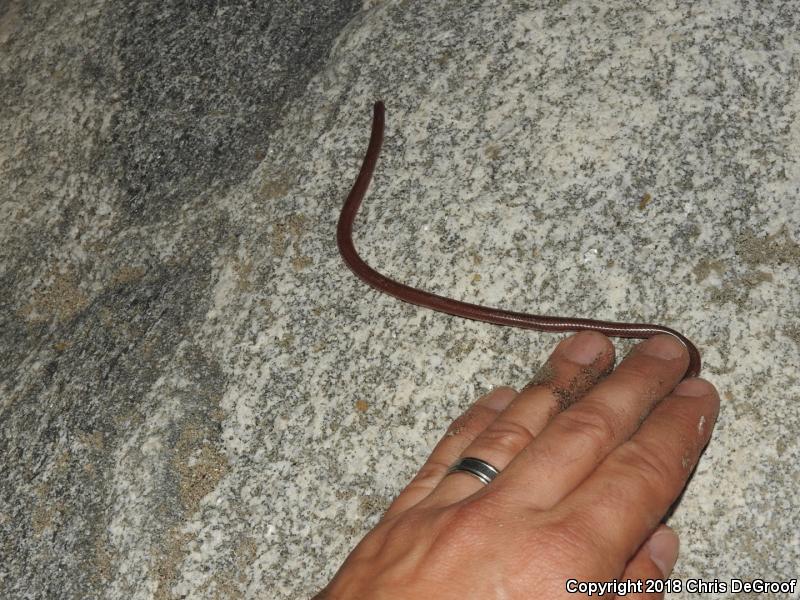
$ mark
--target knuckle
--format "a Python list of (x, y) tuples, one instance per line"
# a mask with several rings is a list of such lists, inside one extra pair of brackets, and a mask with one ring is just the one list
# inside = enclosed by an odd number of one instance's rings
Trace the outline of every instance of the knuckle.
[(626, 446), (626, 451), (620, 458), (622, 465), (636, 484), (655, 496), (661, 495), (659, 491), (664, 489), (668, 482), (678, 477), (676, 467), (669, 459), (670, 453), (657, 450), (651, 446), (632, 439)]
[(532, 441), (534, 436), (526, 427), (516, 422), (504, 419), (497, 419), (494, 423), (487, 428), (481, 435), (479, 439), (479, 445), (483, 448), (487, 449), (502, 456), (515, 455)]
[(476, 527), (483, 528), (487, 521), (488, 516), (483, 503), (476, 501), (469, 501), (458, 504), (454, 509), (454, 517), (453, 524), (459, 527), (470, 529)]
[(496, 387), (492, 389), (491, 394), (497, 394), (501, 393), (506, 394), (516, 394), (519, 392), (514, 388), (510, 386), (502, 385)]
[(439, 460), (431, 459), (423, 465), (406, 489), (431, 490), (437, 486), (444, 476), (449, 466)]
[(501, 496), (497, 496), (487, 489), (486, 492), (470, 499), (457, 504), (452, 507), (452, 517), (449, 521), (450, 526), (460, 530), (477, 531), (485, 531), (490, 524), (505, 520), (510, 508), (508, 502)]
[(674, 366), (667, 362), (634, 353), (625, 360), (618, 368), (614, 374), (618, 389), (627, 389), (634, 390), (639, 393), (650, 394), (657, 392), (663, 396), (668, 390), (668, 384), (672, 379)]
[[(407, 546), (411, 540), (417, 539), (421, 531), (427, 530), (424, 525), (426, 515), (410, 512), (404, 514), (400, 517), (386, 524), (382, 533), (381, 542), (376, 550), (380, 551), (382, 548), (400, 547)], [(364, 539), (369, 539), (369, 535)]]
[(569, 564), (577, 560), (583, 561), (588, 556), (595, 557), (595, 561), (606, 554), (606, 547), (598, 536), (596, 527), (592, 527), (588, 520), (579, 513), (572, 511), (569, 515), (565, 515), (541, 526), (536, 533), (535, 538), (531, 540), (534, 544), (557, 564)]
[(561, 427), (568, 435), (583, 438), (593, 447), (600, 448), (606, 447), (617, 437), (620, 427), (619, 418), (611, 409), (606, 406), (595, 403), (584, 402), (574, 405), (567, 411), (561, 414), (559, 418), (559, 423)]
[(656, 372), (666, 364), (662, 361), (643, 360), (638, 354), (633, 354), (624, 361), (616, 371), (616, 377), (619, 379), (625, 379), (624, 386), (642, 385), (642, 382), (652, 381)]
[(489, 514), (482, 503), (471, 500), (461, 502), (448, 508), (445, 512), (438, 531), (438, 542), (447, 547), (472, 547), (479, 546), (484, 542), (487, 525), (495, 521), (498, 516)]
[(473, 405), (471, 408), (452, 422), (447, 431), (447, 436), (467, 435), (473, 437), (479, 433), (497, 414), (487, 407), (479, 405)]

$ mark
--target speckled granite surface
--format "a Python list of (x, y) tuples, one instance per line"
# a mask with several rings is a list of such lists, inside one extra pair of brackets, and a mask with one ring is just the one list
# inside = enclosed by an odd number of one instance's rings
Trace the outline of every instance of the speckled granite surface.
[(705, 354), (705, 372), (725, 397), (715, 436), (671, 522), (683, 538), (677, 577), (797, 578), (800, 559), (797, 494), (800, 489), (800, 294), (800, 8), (790, 2), (547, 2), (411, 2), (225, 3), (11, 0), (0, 5), (0, 594), (4, 598), (303, 598), (322, 584), (426, 455), (449, 419), (492, 385), (523, 386), (557, 340), (549, 335), (493, 327), (426, 312), (369, 291), (346, 270), (335, 251), (334, 224), (366, 145), (372, 101), (387, 101), (387, 140), (371, 194), (358, 223), (357, 243), (369, 261), (406, 282), (460, 298), (514, 309), (661, 322), (686, 332)]

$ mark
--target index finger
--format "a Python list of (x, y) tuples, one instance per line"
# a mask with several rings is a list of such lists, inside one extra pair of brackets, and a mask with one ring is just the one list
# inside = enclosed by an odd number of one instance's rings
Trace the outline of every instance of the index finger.
[[(682, 381), (670, 395), (656, 407), (634, 436), (611, 453), (584, 482), (562, 501), (555, 509), (586, 528), (585, 534), (603, 554), (626, 562), (657, 525), (680, 494), (710, 437), (719, 409), (719, 397), (713, 385), (703, 379), (695, 378)], [(622, 548), (624, 555), (617, 556)]]

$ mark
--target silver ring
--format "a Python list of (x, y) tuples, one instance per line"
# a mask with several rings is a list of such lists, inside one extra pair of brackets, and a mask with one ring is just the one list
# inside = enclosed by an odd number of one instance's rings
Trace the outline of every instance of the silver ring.
[(447, 475), (460, 471), (467, 473), (475, 477), (487, 486), (499, 473), (498, 469), (486, 462), (480, 459), (472, 457), (465, 457), (460, 459), (448, 469)]

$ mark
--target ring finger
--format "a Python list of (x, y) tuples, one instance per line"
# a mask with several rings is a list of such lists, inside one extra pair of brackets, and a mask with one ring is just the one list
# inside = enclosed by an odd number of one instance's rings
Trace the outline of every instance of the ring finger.
[[(583, 395), (614, 363), (614, 349), (609, 339), (601, 334), (591, 331), (583, 331), (567, 338), (559, 344), (541, 371), (534, 379), (461, 454), (461, 457), (475, 457), (487, 462), (499, 470), (504, 469), (544, 428), (554, 415), (564, 410)], [(465, 472), (457, 471), (442, 481), (426, 502), (438, 505), (449, 504), (460, 500), (480, 489), (483, 485), (480, 480)]]
[(496, 417), (513, 399), (518, 393), (511, 387), (499, 387), (479, 399), (463, 414), (453, 422), (417, 474), (390, 506), (382, 519), (387, 519), (414, 506), (428, 495), (445, 476), (450, 465), (460, 454)]

